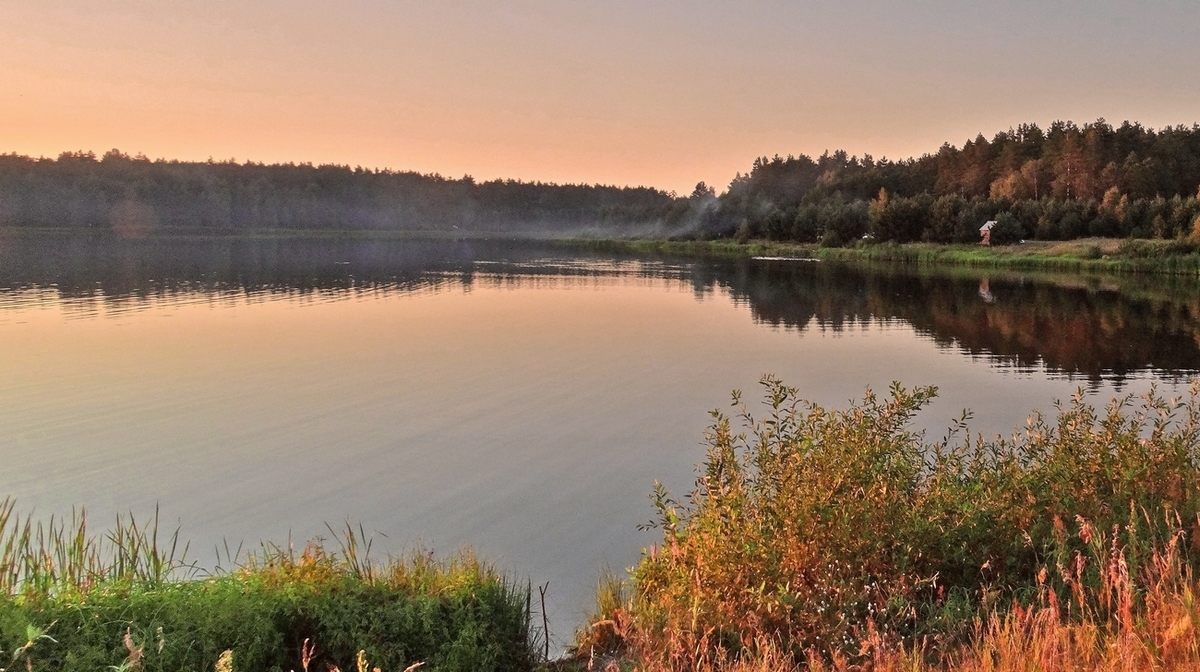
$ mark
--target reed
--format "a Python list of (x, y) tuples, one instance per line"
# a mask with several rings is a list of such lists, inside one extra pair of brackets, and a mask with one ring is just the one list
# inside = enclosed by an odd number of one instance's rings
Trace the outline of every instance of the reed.
[(45, 522), (17, 513), (13, 498), (5, 498), (0, 504), (0, 593), (12, 596), (20, 594), (50, 596), (83, 592), (98, 584), (133, 582), (149, 586), (160, 586), (169, 580), (191, 578), (198, 568), (186, 560), (188, 546), (180, 548), (178, 528), (160, 544), (158, 510), (147, 524), (140, 524), (131, 516), (118, 516), (112, 528), (100, 536), (89, 533), (87, 512), (82, 509), (74, 509), (69, 517), (51, 517)]

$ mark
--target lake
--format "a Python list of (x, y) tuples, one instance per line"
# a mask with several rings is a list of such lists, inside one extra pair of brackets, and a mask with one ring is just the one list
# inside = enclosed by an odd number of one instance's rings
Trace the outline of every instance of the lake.
[(147, 516), (158, 506), (165, 524), (192, 542), (190, 557), (212, 567), (219, 544), (305, 541), (349, 520), (373, 535), (376, 554), (400, 553), (418, 544), (447, 553), (467, 543), (521, 580), (548, 585), (548, 611), (558, 644), (581, 624), (600, 570), (623, 571), (657, 535), (637, 529), (654, 514), (648, 496), (656, 479), (681, 496), (690, 490), (712, 408), (728, 409), (731, 389), (757, 404), (759, 377), (773, 373), (821, 404), (843, 407), (870, 387), (884, 393), (891, 382), (939, 386), (940, 396), (917, 420), (932, 441), (966, 408), (973, 409), (972, 429), (990, 436), (1015, 432), (1033, 409), (1047, 410), (1082, 386), (1101, 404), (1117, 393), (1181, 395), (1200, 366), (1200, 293), (1193, 279), (1115, 278), (841, 265), (799, 260), (688, 259), (590, 251), (537, 242), (307, 238), (162, 237), (143, 240), (8, 232), (0, 236), (0, 495), (16, 496), (19, 510), (48, 515), (86, 504), (97, 529), (121, 511)]

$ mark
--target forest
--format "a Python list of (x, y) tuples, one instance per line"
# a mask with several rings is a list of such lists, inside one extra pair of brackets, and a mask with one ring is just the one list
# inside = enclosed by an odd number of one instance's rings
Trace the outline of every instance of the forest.
[(1090, 236), (1149, 238), (1171, 238), (1191, 234), (1200, 209), (1200, 125), (1168, 127), (1156, 131), (1128, 121), (1116, 128), (1102, 119), (1081, 127), (1071, 122), (1054, 122), (1045, 130), (1031, 123), (995, 135), (990, 141), (981, 135), (958, 148), (945, 143), (936, 153), (899, 161), (849, 156), (842, 150), (813, 159), (805, 155), (756, 159), (748, 175), (739, 174), (719, 198), (713, 196), (703, 229), (711, 234), (840, 245), (867, 236), (878, 241), (959, 243), (979, 241), (978, 228), (987, 220), (999, 220), (992, 240), (1007, 243), (1026, 238), (1061, 240)]
[(92, 152), (65, 152), (54, 159), (0, 154), (0, 225), (109, 229), (137, 236), (159, 227), (184, 227), (208, 230), (287, 229), (450, 231), (519, 231), (557, 235), (579, 234), (687, 238), (772, 239), (839, 247), (860, 240), (951, 243), (978, 242), (980, 224), (996, 219), (993, 242), (1009, 243), (1024, 239), (1064, 240), (1090, 236), (1166, 239), (1191, 236), (1200, 213), (1200, 124), (1152, 129), (1127, 121), (1116, 127), (1101, 119), (1081, 126), (1058, 120), (1045, 129), (1026, 123), (987, 139), (982, 134), (958, 147), (946, 143), (935, 153), (898, 161), (829, 151), (815, 159), (805, 155), (756, 159), (748, 173), (737, 175), (722, 194), (701, 181), (687, 197), (653, 188), (471, 179), (333, 165), (155, 161), (112, 150), (99, 157)]
[(111, 229), (134, 236), (161, 227), (183, 227), (215, 230), (278, 229), (387, 230), (450, 231), (454, 230), (509, 231), (527, 229), (549, 232), (573, 231), (582, 227), (617, 228), (677, 219), (672, 210), (687, 209), (687, 202), (653, 188), (592, 185), (563, 185), (505, 180), (477, 182), (468, 175), (456, 180), (442, 176), (331, 165), (169, 161), (129, 155), (114, 149), (97, 158), (94, 152), (66, 152), (53, 159), (0, 154), (0, 225)]

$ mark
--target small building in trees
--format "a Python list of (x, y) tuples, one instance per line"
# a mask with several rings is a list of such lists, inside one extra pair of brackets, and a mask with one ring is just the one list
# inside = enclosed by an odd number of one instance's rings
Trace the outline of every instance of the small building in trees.
[(997, 223), (995, 220), (989, 220), (980, 228), (981, 240), (981, 245), (987, 246), (991, 244), (991, 232)]

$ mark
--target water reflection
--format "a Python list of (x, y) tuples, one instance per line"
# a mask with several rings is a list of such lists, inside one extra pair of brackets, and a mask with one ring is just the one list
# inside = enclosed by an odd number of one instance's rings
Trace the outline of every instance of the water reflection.
[(1200, 286), (1194, 278), (1099, 278), (971, 271), (933, 272), (898, 266), (852, 266), (781, 259), (742, 260), (655, 258), (574, 250), (547, 243), (479, 240), (412, 240), (189, 238), (123, 240), (108, 236), (9, 236), (0, 248), (0, 310), (46, 305), (51, 299), (72, 317), (85, 318), (142, 310), (165, 303), (226, 300), (234, 297), (307, 296), (323, 300), (374, 294), (468, 291), (477, 286), (521, 288), (615, 276), (679, 281), (701, 298), (720, 288), (750, 307), (755, 321), (801, 331), (811, 327), (834, 332), (878, 321), (898, 320), (933, 338), (938, 345), (1022, 370), (1043, 366), (1052, 374), (1120, 382), (1139, 371), (1175, 378), (1200, 370)]
[(51, 296), (79, 316), (95, 315), (102, 309), (119, 312), (148, 307), (152, 301), (208, 300), (220, 296), (286, 295), (360, 295), (364, 293), (410, 293), (453, 288), (469, 290), (479, 281), (516, 287), (538, 277), (549, 282), (574, 277), (642, 276), (649, 278), (683, 277), (680, 269), (663, 264), (568, 254), (562, 248), (535, 242), (452, 240), (366, 240), (291, 238), (267, 239), (229, 238), (169, 238), (128, 240), (98, 234), (94, 236), (26, 236), (11, 238), (0, 249), (0, 309), (36, 304)]
[(1127, 278), (1111, 279), (1007, 273), (982, 275), (977, 271), (933, 272), (898, 266), (841, 266), (825, 264), (749, 263), (716, 271), (704, 281), (727, 286), (750, 305), (757, 320), (804, 330), (810, 322), (835, 332), (855, 324), (878, 319), (902, 321), (931, 336), (940, 347), (959, 349), (1002, 365), (1024, 369), (1043, 366), (1053, 373), (1085, 377), (1094, 382), (1106, 377), (1118, 382), (1141, 370), (1174, 378), (1193, 374), (1200, 366), (1200, 296), (1195, 280), (1183, 278)]

